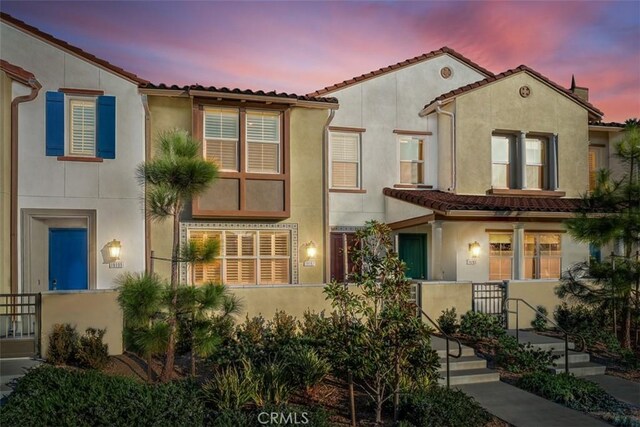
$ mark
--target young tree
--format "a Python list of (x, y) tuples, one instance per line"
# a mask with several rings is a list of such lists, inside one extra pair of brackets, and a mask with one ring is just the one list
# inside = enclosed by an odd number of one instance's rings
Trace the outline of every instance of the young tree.
[(145, 187), (147, 210), (149, 216), (154, 220), (163, 221), (170, 217), (173, 225), (173, 233), (171, 263), (170, 298), (168, 325), (169, 330), (165, 362), (161, 376), (162, 382), (171, 379), (174, 368), (177, 327), (177, 314), (179, 280), (178, 273), (179, 251), (179, 228), (180, 218), (184, 208), (191, 199), (205, 191), (210, 184), (216, 179), (218, 171), (216, 165), (202, 158), (200, 144), (185, 131), (177, 129), (160, 134), (158, 141), (157, 154), (152, 160), (139, 165), (137, 174), (140, 181)]
[[(415, 314), (415, 306), (410, 300), (410, 282), (404, 275), (405, 266), (393, 249), (390, 228), (382, 223), (372, 221), (356, 233), (356, 247), (353, 257), (355, 268), (350, 280), (358, 287), (357, 292), (344, 285), (334, 282), (327, 286), (326, 293), (336, 311), (344, 320), (339, 328), (346, 337), (347, 344), (342, 351), (345, 371), (353, 374), (355, 384), (365, 392), (376, 405), (376, 423), (382, 423), (382, 409), (385, 402), (393, 398), (395, 415), (397, 407), (402, 371), (413, 372), (421, 376), (433, 377), (438, 362), (435, 352), (430, 349), (429, 329)], [(416, 365), (421, 368), (416, 372)]]
[(640, 249), (640, 129), (637, 120), (628, 120), (625, 129), (625, 136), (616, 146), (617, 157), (626, 169), (619, 178), (614, 178), (609, 170), (599, 170), (596, 188), (589, 194), (584, 196), (581, 210), (576, 216), (566, 222), (569, 233), (577, 240), (599, 246), (608, 245), (614, 247), (620, 243), (623, 250), (601, 261), (595, 259), (572, 266), (562, 279), (561, 284), (556, 291), (560, 297), (572, 297), (584, 303), (604, 308), (614, 316), (614, 329), (617, 333), (617, 322), (615, 313), (622, 313), (621, 345), (628, 350), (631, 346), (631, 324), (633, 305), (637, 316), (640, 280), (640, 264), (638, 258), (638, 249)]

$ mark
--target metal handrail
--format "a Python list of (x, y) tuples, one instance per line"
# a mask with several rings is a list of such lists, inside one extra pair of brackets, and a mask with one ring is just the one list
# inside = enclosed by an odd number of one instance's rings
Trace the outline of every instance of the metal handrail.
[[(438, 324), (431, 319), (421, 307), (414, 303), (415, 306), (419, 311), (435, 328), (440, 334), (444, 336), (445, 340), (445, 345), (446, 353), (445, 357), (446, 361), (446, 385), (448, 389), (450, 386), (450, 363), (449, 358), (452, 357), (457, 359), (461, 357), (462, 353), (462, 345), (460, 341), (456, 338), (452, 337), (447, 334), (440, 328)], [(449, 341), (452, 340), (456, 342), (458, 346), (458, 351), (457, 355), (450, 354), (450, 350)]]
[[(568, 342), (569, 336), (573, 336), (579, 338), (581, 342), (581, 352), (586, 348), (586, 340), (580, 335), (575, 333), (571, 334), (552, 320), (546, 315), (530, 304), (525, 300), (521, 298), (506, 298), (503, 303), (503, 310), (507, 319), (507, 325), (508, 323), (508, 314), (516, 314), (516, 340), (519, 345), (519, 303), (522, 302), (537, 314), (544, 318), (548, 322), (555, 326), (560, 331), (564, 334), (564, 340), (565, 344), (564, 349), (565, 369), (565, 373), (569, 374), (569, 349)], [(510, 301), (516, 301), (516, 310), (512, 311), (508, 309)]]

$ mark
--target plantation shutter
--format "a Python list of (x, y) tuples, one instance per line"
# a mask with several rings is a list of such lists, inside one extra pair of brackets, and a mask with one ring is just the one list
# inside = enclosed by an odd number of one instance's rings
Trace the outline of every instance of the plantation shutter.
[(96, 109), (94, 101), (90, 101), (70, 100), (70, 120), (71, 124), (70, 131), (70, 154), (74, 155), (95, 156), (96, 123)]
[(238, 171), (238, 153), (239, 119), (238, 110), (228, 109), (206, 109), (204, 116), (204, 137), (205, 135), (204, 154), (206, 159), (217, 163), (221, 170), (234, 171)]
[(332, 159), (331, 182), (332, 187), (339, 188), (358, 188), (359, 184), (359, 164), (360, 160), (359, 145), (359, 134), (355, 133), (331, 133), (331, 155)]
[(256, 284), (256, 263), (255, 232), (235, 232), (227, 231), (225, 234), (225, 254), (226, 258), (225, 279), (225, 284), (231, 285), (236, 284)]
[(246, 118), (247, 156), (247, 171), (255, 173), (279, 173), (280, 119), (280, 113), (268, 112), (253, 112), (247, 112)]
[(116, 149), (116, 98), (113, 96), (99, 96), (97, 99), (97, 130), (96, 134), (97, 146), (97, 150), (95, 150), (95, 156), (108, 159), (115, 159)]
[(260, 260), (260, 284), (285, 284), (290, 283), (289, 275), (290, 267), (289, 263), (290, 257), (290, 249), (289, 245), (290, 237), (289, 232), (261, 232), (259, 240)]
[(46, 92), (46, 156), (64, 156), (64, 93), (58, 92)]
[[(196, 263), (192, 266), (194, 275), (193, 279), (195, 284), (201, 284), (209, 282), (221, 283), (221, 277), (220, 260), (217, 259), (212, 262), (206, 263)], [(211, 239), (215, 239), (220, 240), (220, 232), (199, 230), (189, 232), (189, 239), (201, 245), (203, 245), (206, 240)]]

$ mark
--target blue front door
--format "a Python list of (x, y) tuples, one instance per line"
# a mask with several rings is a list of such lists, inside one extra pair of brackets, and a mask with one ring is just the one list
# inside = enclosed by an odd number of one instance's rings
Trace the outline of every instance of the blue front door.
[(88, 289), (88, 253), (87, 230), (75, 228), (49, 228), (49, 290), (73, 290)]

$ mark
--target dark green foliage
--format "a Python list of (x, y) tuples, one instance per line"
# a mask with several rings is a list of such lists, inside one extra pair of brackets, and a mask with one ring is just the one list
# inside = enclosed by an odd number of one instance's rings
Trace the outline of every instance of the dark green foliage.
[(461, 316), (460, 332), (474, 339), (489, 338), (497, 338), (504, 335), (505, 331), (498, 317), (488, 314), (477, 312), (469, 311)]
[(528, 372), (545, 371), (548, 367), (552, 366), (556, 356), (553, 355), (551, 350), (544, 350), (536, 348), (529, 344), (518, 343), (515, 337), (505, 335), (498, 338), (498, 344), (496, 348), (496, 362), (508, 370), (515, 373)]
[(474, 427), (483, 426), (491, 420), (491, 415), (480, 406), (476, 401), (459, 390), (449, 389), (437, 386), (433, 386), (421, 392), (403, 396), (400, 403), (399, 418), (400, 422), (407, 422), (416, 427)]
[(589, 412), (599, 412), (622, 413), (627, 406), (620, 402), (612, 396), (608, 394), (598, 385), (587, 380), (563, 373), (556, 375), (546, 372), (537, 372), (525, 375), (518, 381), (518, 387), (573, 409)]
[(96, 371), (74, 371), (46, 366), (42, 366), (32, 370), (18, 382), (17, 387), (4, 406), (0, 408), (0, 425), (7, 426), (185, 426), (190, 427), (204, 425), (204, 408), (198, 396), (198, 386), (189, 382), (175, 382), (159, 385), (150, 385), (138, 383), (132, 379), (108, 376)]
[(608, 314), (604, 310), (596, 308), (592, 308), (582, 305), (569, 306), (564, 303), (557, 307), (554, 313), (555, 319), (559, 326), (570, 333), (584, 338), (585, 342), (587, 346), (592, 346), (597, 343), (601, 343), (606, 346), (608, 350), (614, 353), (620, 353), (623, 357), (623, 350), (620, 343), (611, 330), (611, 326), (607, 321)]
[(319, 355), (317, 351), (309, 347), (305, 347), (300, 351), (293, 353), (290, 358), (292, 371), (291, 374), (294, 381), (308, 393), (317, 385), (329, 374), (331, 367), (330, 363), (326, 359)]
[(547, 327), (547, 321), (545, 317), (549, 314), (547, 310), (543, 305), (539, 305), (535, 308), (539, 313), (535, 313), (535, 319), (531, 321), (531, 325), (534, 329), (534, 330), (539, 332), (544, 331)]
[(257, 386), (252, 374), (251, 369), (248, 365), (242, 369), (230, 366), (215, 373), (212, 379), (205, 382), (203, 386), (203, 392), (204, 398), (214, 409), (219, 411), (236, 410), (244, 408), (253, 402), (257, 391)]
[(73, 364), (79, 341), (79, 336), (75, 328), (69, 324), (55, 324), (49, 336), (49, 342), (47, 352), (47, 362), (58, 365), (63, 364)]
[(456, 333), (460, 327), (458, 322), (456, 309), (454, 308), (443, 310), (441, 316), (437, 320), (438, 326), (442, 329), (445, 334), (451, 335)]
[(103, 342), (103, 338), (106, 332), (106, 329), (87, 328), (85, 334), (80, 338), (75, 359), (76, 359), (79, 366), (94, 369), (101, 369), (106, 366), (109, 360), (108, 346)]

